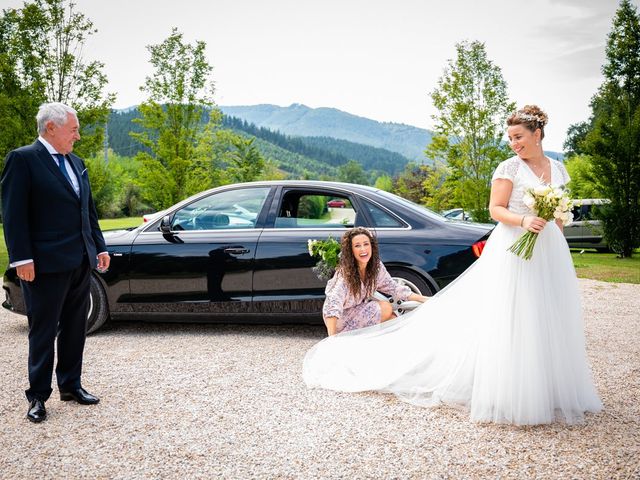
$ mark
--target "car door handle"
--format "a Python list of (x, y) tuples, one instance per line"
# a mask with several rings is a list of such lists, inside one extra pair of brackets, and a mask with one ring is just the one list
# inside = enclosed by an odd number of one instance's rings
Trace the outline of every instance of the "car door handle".
[(228, 254), (235, 255), (240, 255), (244, 254), (249, 253), (250, 249), (243, 248), (239, 247), (241, 248), (228, 248), (224, 249), (224, 252)]

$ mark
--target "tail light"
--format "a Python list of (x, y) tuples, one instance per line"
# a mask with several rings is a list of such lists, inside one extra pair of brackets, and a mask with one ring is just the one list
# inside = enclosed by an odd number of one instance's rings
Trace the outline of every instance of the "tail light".
[(472, 250), (475, 256), (479, 258), (485, 246), (486, 242), (486, 240), (482, 240), (477, 242), (472, 245)]

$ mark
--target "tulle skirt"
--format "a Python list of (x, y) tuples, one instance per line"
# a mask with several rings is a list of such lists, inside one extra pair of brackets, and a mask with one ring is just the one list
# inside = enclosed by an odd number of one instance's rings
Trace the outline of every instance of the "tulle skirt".
[(594, 387), (586, 357), (579, 288), (569, 251), (561, 231), (552, 221), (539, 235), (531, 261), (506, 251), (524, 230), (499, 223), (487, 243), (480, 259), (455, 281), (413, 312), (385, 323), (329, 337), (315, 345), (305, 356), (302, 376), (308, 386), (348, 392), (377, 391), (394, 393), (403, 400), (422, 406), (433, 406), (442, 403), (461, 405), (469, 409), (472, 421), (531, 425), (562, 421), (573, 423), (582, 421), (586, 412), (597, 412), (603, 407)]

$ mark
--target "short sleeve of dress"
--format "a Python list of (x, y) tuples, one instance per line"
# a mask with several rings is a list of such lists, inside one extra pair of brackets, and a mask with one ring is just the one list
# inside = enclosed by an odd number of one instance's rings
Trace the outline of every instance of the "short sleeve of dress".
[(518, 170), (519, 165), (517, 157), (513, 157), (500, 163), (494, 172), (492, 178), (492, 182), (497, 179), (507, 179), (513, 182)]
[(336, 272), (333, 278), (329, 280), (325, 289), (325, 300), (323, 306), (323, 318), (334, 317), (341, 318), (344, 310), (344, 305), (348, 292), (348, 288), (342, 276), (339, 272)]
[(565, 166), (562, 162), (556, 160), (556, 164), (560, 173), (561, 180), (561, 184), (563, 185), (567, 185), (570, 181), (571, 179)]

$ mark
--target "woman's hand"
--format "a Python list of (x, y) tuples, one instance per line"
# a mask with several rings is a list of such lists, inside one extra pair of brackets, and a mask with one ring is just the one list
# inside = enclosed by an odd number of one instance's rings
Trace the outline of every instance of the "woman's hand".
[(411, 293), (407, 299), (407, 300), (414, 301), (416, 301), (422, 303), (426, 302), (426, 301), (430, 298), (425, 296), (413, 293), (412, 294)]
[(540, 217), (535, 216), (531, 215), (524, 216), (522, 223), (522, 227), (526, 230), (535, 233), (540, 233), (544, 228), (547, 222), (546, 220)]

